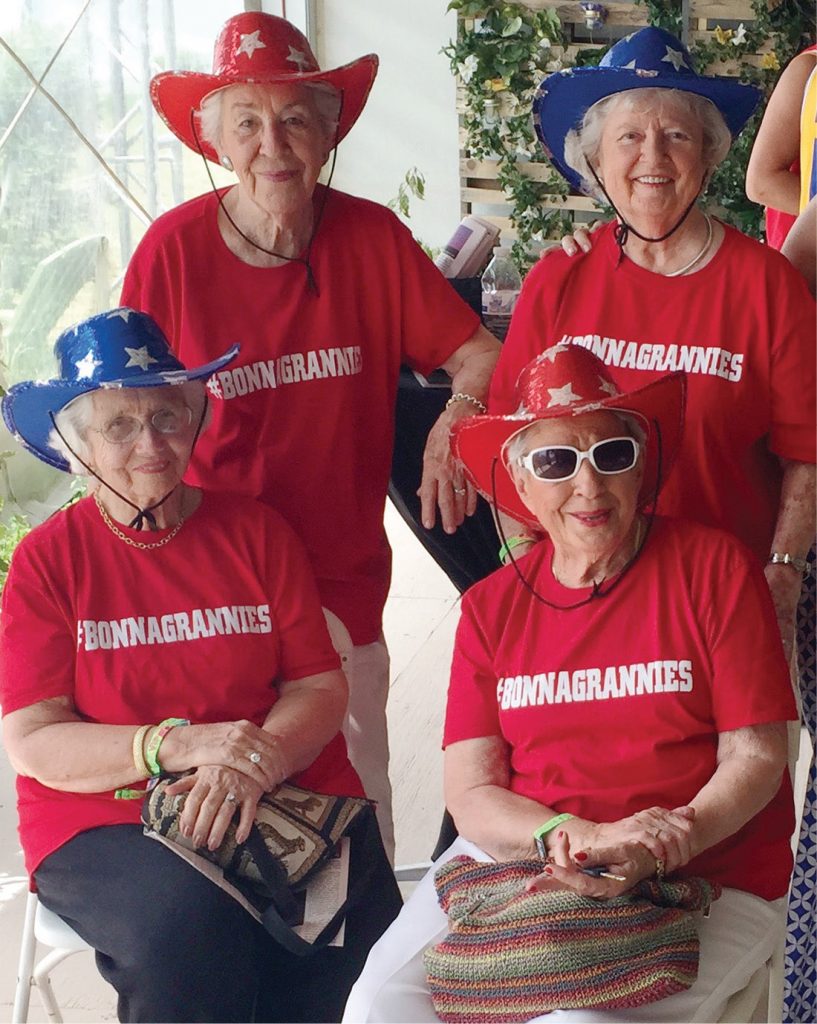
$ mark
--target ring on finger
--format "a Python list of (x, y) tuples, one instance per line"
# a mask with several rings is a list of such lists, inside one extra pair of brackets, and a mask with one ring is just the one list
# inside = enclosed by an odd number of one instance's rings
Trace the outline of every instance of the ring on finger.
[(455, 486), (454, 491), (455, 495), (463, 496), (467, 494), (467, 489), (465, 488), (456, 488)]
[(223, 801), (231, 804), (236, 802), (237, 798), (235, 792), (228, 792)]
[(656, 858), (655, 876), (658, 882), (663, 881), (665, 873), (665, 865), (663, 859), (659, 858)]
[(262, 759), (260, 754), (256, 751), (253, 751), (248, 754), (248, 758), (250, 762), (256, 765), (260, 764)]

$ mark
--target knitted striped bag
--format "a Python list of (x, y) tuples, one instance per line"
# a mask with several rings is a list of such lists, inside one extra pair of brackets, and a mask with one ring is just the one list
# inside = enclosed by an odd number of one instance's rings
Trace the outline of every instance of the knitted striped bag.
[(423, 954), (434, 1009), (441, 1021), (474, 1024), (501, 1024), (525, 1021), (558, 1008), (607, 1009), (633, 1007), (656, 1001), (691, 986), (697, 977), (699, 948), (694, 911), (708, 912), (709, 904), (720, 896), (720, 887), (697, 878), (659, 882), (653, 880), (640, 883), (630, 894), (606, 900), (589, 899), (567, 891), (525, 892), (525, 882), (542, 871), (542, 861), (526, 860), (502, 863), (482, 863), (461, 855), (443, 864), (434, 875), (439, 902), (449, 918), (450, 934)]

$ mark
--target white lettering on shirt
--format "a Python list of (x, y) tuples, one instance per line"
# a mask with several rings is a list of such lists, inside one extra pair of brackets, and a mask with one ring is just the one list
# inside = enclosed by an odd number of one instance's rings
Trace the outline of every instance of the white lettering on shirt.
[(190, 642), (219, 635), (244, 634), (265, 634), (273, 632), (269, 604), (259, 605), (233, 605), (169, 613), (158, 618), (154, 616), (127, 617), (113, 620), (96, 620), (82, 619), (77, 621), (77, 649), (86, 651), (107, 650), (167, 643)]
[(603, 669), (595, 667), (574, 670), (500, 677), (497, 682), (497, 703), (502, 710), (576, 702), (600, 701), (626, 697), (690, 692), (693, 688), (692, 661), (666, 659), (628, 665), (608, 666)]
[(360, 346), (354, 345), (283, 355), (275, 359), (264, 360), (223, 370), (212, 376), (207, 386), (215, 399), (229, 400), (261, 390), (276, 389), (282, 386), (328, 378), (356, 375), (362, 373), (362, 352)]
[(665, 373), (680, 370), (693, 374), (714, 376), (733, 382), (741, 381), (743, 371), (744, 355), (714, 346), (639, 343), (593, 334), (575, 336), (566, 334), (560, 340), (560, 344), (573, 344), (588, 349), (609, 366)]

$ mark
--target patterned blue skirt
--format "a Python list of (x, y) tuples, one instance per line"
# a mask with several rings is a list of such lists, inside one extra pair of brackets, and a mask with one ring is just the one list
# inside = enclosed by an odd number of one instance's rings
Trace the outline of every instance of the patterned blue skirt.
[[(817, 925), (817, 777), (815, 773), (815, 762), (812, 757), (806, 788), (804, 810), (798, 845), (788, 911), (786, 943), (783, 1021), (787, 1024), (811, 1024), (817, 1020), (817, 937), (814, 930)], [(814, 743), (817, 736), (817, 675), (815, 651), (815, 612), (817, 605), (815, 594), (815, 572), (814, 568), (805, 581), (798, 609), (797, 624), (798, 659), (804, 722)], [(808, 558), (814, 567), (815, 552), (813, 548)]]

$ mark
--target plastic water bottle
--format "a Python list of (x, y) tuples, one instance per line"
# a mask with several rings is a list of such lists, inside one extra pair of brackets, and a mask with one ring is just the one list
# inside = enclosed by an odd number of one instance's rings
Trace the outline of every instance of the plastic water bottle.
[(520, 273), (511, 257), (511, 250), (500, 245), (493, 250), (493, 257), (481, 277), (482, 293), (482, 308), (483, 320), (488, 330), (501, 340), (505, 338), (515, 304), (521, 289), (522, 281)]

